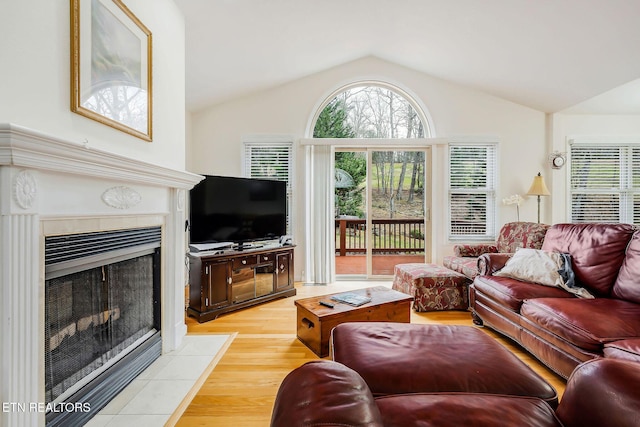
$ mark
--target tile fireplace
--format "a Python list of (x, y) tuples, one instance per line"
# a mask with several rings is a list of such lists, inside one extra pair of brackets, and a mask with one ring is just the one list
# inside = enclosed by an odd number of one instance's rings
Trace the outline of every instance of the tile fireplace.
[[(143, 370), (145, 361), (177, 348), (186, 332), (184, 321), (184, 302), (186, 237), (184, 226), (186, 218), (184, 209), (186, 192), (200, 180), (201, 176), (123, 157), (10, 124), (0, 124), (0, 397), (5, 410), (0, 413), (0, 426), (56, 424), (53, 412), (97, 414), (99, 402), (83, 404), (86, 395), (106, 396)], [(87, 384), (100, 377), (103, 388), (96, 392), (90, 392)], [(128, 357), (137, 361), (129, 371), (117, 366)], [(142, 244), (127, 245), (140, 237), (135, 234), (145, 234)], [(70, 244), (71, 252), (57, 249)], [(122, 241), (125, 247), (108, 247)]]

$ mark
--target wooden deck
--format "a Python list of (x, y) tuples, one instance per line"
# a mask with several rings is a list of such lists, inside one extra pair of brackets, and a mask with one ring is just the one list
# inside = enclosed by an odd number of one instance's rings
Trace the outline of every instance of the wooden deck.
[[(373, 255), (372, 275), (385, 275), (392, 276), (394, 272), (394, 267), (396, 264), (411, 263), (421, 263), (425, 262), (423, 253), (419, 255)], [(336, 256), (336, 275), (366, 275), (366, 255), (347, 255), (345, 256)]]

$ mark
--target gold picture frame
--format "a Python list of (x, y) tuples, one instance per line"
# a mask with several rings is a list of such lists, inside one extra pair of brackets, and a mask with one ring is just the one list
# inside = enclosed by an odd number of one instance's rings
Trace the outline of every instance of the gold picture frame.
[(152, 34), (126, 6), (121, 0), (70, 0), (71, 6), (71, 111), (140, 138), (146, 141), (152, 141)]

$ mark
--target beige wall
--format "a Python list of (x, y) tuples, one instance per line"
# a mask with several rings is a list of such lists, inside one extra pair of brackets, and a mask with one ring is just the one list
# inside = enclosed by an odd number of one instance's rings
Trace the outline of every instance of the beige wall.
[(70, 112), (70, 1), (38, 1), (37, 6), (31, 1), (5, 1), (2, 6), (2, 36), (0, 40), (2, 59), (0, 70), (0, 123), (10, 123), (67, 140), (80, 142), (89, 141), (87, 146), (177, 169), (184, 169), (185, 155), (185, 73), (184, 22), (181, 13), (172, 0), (125, 0), (125, 5), (151, 30), (153, 37), (153, 142), (149, 143), (74, 113)]
[[(78, 143), (89, 141), (87, 146), (181, 170), (185, 165), (192, 172), (239, 176), (241, 172), (241, 141), (249, 137), (290, 137), (295, 141), (309, 135), (314, 114), (332, 92), (350, 83), (365, 80), (376, 80), (396, 85), (414, 97), (427, 113), (432, 125), (432, 136), (444, 138), (472, 138), (496, 139), (500, 142), (499, 159), (498, 220), (501, 224), (515, 219), (515, 207), (501, 205), (500, 199), (516, 193), (523, 195), (537, 171), (542, 172), (552, 193), (543, 203), (543, 221), (549, 223), (566, 221), (566, 169), (550, 170), (546, 157), (552, 150), (567, 151), (570, 137), (589, 135), (640, 135), (640, 116), (557, 114), (550, 115), (460, 86), (372, 57), (363, 58), (271, 89), (185, 115), (184, 24), (181, 13), (171, 0), (155, 0), (152, 5), (144, 0), (125, 0), (126, 4), (153, 33), (153, 105), (154, 141), (150, 143), (70, 112), (70, 11), (68, 2), (42, 1), (35, 7), (29, 2), (5, 2), (2, 7), (4, 36), (0, 38), (3, 61), (0, 70), (0, 123), (11, 123)], [(296, 146), (297, 174), (295, 182), (296, 217), (304, 212), (302, 189), (303, 150)], [(434, 215), (444, 215), (446, 181), (441, 173), (433, 179)], [(450, 251), (451, 245), (444, 239), (444, 230), (434, 230), (437, 258)], [(527, 199), (521, 209), (520, 220), (536, 221), (536, 204), (534, 199)], [(434, 156), (434, 170), (443, 171), (444, 156)], [(303, 244), (301, 220), (297, 222), (296, 237), (298, 244)]]
[[(570, 140), (576, 138), (597, 138), (604, 142), (611, 142), (632, 141), (636, 143), (640, 142), (640, 115), (612, 115), (602, 114), (598, 115), (584, 114), (565, 114), (560, 113), (550, 116), (549, 122), (552, 123), (551, 151), (556, 151), (568, 153)], [(558, 223), (568, 221), (569, 216), (568, 193), (568, 187), (569, 167), (564, 167), (558, 170), (552, 170), (548, 184), (551, 194), (549, 204), (551, 208), (551, 223)]]
[[(241, 175), (241, 142), (249, 136), (289, 135), (294, 141), (309, 136), (314, 114), (331, 93), (347, 84), (364, 80), (376, 80), (396, 85), (414, 97), (430, 117), (433, 125), (432, 137), (467, 139), (477, 138), (498, 140), (500, 144), (499, 157), (500, 181), (497, 200), (516, 193), (523, 195), (527, 190), (533, 177), (538, 171), (547, 172), (545, 135), (546, 131), (544, 113), (463, 87), (372, 57), (366, 57), (281, 86), (192, 113), (191, 143), (187, 162), (189, 170), (198, 173), (229, 175)], [(304, 150), (297, 147), (297, 177), (294, 192), (297, 220), (295, 238), (298, 245), (303, 245), (302, 216), (304, 212), (302, 188)], [(442, 217), (445, 213), (446, 180), (441, 176), (435, 176), (433, 182), (434, 189), (433, 214)], [(434, 254), (436, 261), (450, 251), (450, 244), (445, 239), (445, 229), (434, 230), (435, 247)], [(536, 204), (528, 200), (521, 208), (521, 220), (536, 221)], [(515, 207), (499, 205), (499, 223), (516, 220)], [(440, 157), (434, 156), (434, 162), (442, 161)]]

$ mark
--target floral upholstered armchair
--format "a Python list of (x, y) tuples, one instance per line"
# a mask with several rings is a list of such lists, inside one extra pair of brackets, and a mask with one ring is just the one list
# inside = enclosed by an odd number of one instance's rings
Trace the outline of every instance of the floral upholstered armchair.
[(444, 257), (443, 263), (444, 267), (459, 272), (472, 279), (478, 274), (477, 258), (484, 253), (514, 253), (517, 248), (525, 248), (540, 249), (543, 243), (545, 234), (550, 225), (528, 222), (511, 222), (505, 224), (501, 229), (495, 244), (458, 244), (454, 246), (454, 255)]

